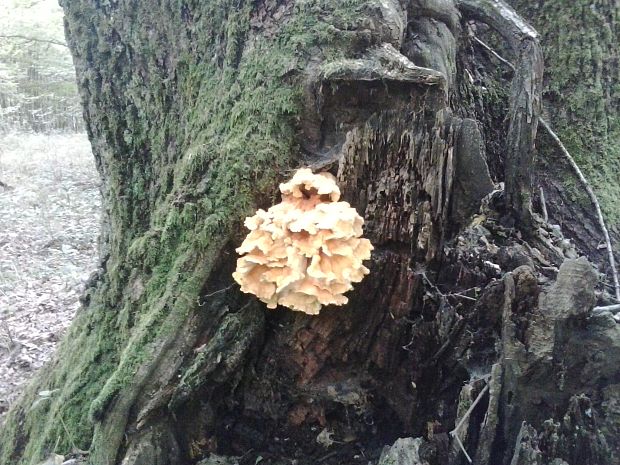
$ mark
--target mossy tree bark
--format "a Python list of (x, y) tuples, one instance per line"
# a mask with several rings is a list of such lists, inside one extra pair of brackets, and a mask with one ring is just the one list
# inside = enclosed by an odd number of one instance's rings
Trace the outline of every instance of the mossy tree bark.
[[(539, 237), (531, 248), (514, 224), (533, 237), (531, 210), (533, 147), (540, 104), (542, 61), (537, 36), (511, 8), (499, 0), (385, 0), (139, 1), (65, 1), (67, 38), (74, 56), (88, 131), (103, 184), (104, 214), (101, 269), (92, 279), (81, 310), (54, 359), (12, 409), (0, 435), (0, 464), (35, 464), (49, 454), (88, 449), (88, 463), (99, 465), (208, 464), (212, 453), (236, 458), (241, 463), (368, 463), (400, 435), (423, 436), (428, 463), (459, 464), (464, 460), (449, 432), (461, 416), (468, 426), (462, 440), (481, 465), (514, 462), (515, 442), (540, 451), (545, 461), (579, 458), (581, 464), (617, 463), (603, 437), (613, 435), (616, 420), (584, 422), (582, 412), (603, 412), (619, 392), (611, 368), (620, 358), (609, 318), (591, 328), (582, 319), (594, 302), (595, 275), (587, 263), (570, 263), (550, 290), (539, 286), (553, 281), (566, 251)], [(281, 309), (269, 312), (251, 296), (242, 295), (231, 278), (244, 217), (277, 201), (277, 185), (299, 166), (321, 167), (336, 174), (345, 197), (366, 218), (366, 234), (376, 247), (367, 277), (344, 308), (327, 308), (316, 318)], [(498, 71), (492, 58), (476, 47), (470, 33), (473, 22), (488, 24), (507, 42), (518, 68), (514, 75)], [(577, 331), (595, 352), (608, 342), (610, 355), (597, 358), (598, 375), (583, 383), (566, 382), (559, 396), (553, 383), (590, 363), (569, 349)], [(489, 386), (479, 411), (463, 416), (485, 381)], [(576, 424), (583, 433), (578, 452), (573, 444), (562, 443)], [(494, 191), (494, 182), (506, 181), (506, 196)], [(579, 418), (556, 425), (565, 412)], [(572, 278), (578, 285), (562, 300)]]

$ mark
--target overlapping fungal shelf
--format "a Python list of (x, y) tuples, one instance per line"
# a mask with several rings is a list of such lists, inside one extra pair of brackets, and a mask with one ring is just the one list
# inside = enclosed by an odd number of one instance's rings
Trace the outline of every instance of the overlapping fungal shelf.
[(324, 305), (344, 305), (349, 301), (344, 294), (353, 288), (352, 283), (360, 282), (369, 271), (362, 262), (369, 259), (373, 248), (369, 240), (361, 237), (364, 220), (348, 203), (339, 201), (340, 193), (335, 177), (328, 173), (314, 174), (309, 168), (298, 170), (290, 181), (280, 185), (282, 202), (266, 210), (258, 210), (255, 215), (246, 219), (245, 226), (251, 231), (237, 251), (240, 255), (233, 277), (240, 285), (243, 292), (255, 295), (271, 309), (280, 305), (309, 314), (318, 314)]

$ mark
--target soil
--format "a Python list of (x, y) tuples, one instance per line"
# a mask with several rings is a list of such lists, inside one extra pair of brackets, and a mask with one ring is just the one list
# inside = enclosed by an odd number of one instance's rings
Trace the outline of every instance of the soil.
[(79, 306), (80, 289), (96, 265), (100, 207), (99, 180), (86, 134), (53, 135), (31, 134), (11, 134), (0, 136), (0, 249), (0, 423), (4, 414), (20, 393), (21, 386), (50, 358), (57, 344)]

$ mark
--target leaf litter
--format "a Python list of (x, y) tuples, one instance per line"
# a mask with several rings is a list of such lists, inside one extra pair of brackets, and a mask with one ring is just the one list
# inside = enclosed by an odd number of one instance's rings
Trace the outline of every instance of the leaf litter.
[(95, 166), (89, 142), (85, 134), (14, 134), (0, 135), (0, 420), (19, 394), (21, 389), (37, 370), (49, 360), (80, 304), (79, 299), (83, 286), (91, 272), (96, 269), (98, 256), (97, 243), (100, 227), (100, 182)]

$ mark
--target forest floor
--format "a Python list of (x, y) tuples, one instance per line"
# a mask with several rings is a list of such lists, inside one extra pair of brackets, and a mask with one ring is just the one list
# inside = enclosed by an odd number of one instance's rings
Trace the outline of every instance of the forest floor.
[(100, 213), (99, 181), (87, 136), (82, 134), (61, 135), (14, 134), (0, 137), (0, 419), (18, 395), (21, 387), (52, 355), (59, 339), (70, 323), (78, 307), (81, 288), (91, 272), (96, 268)]

